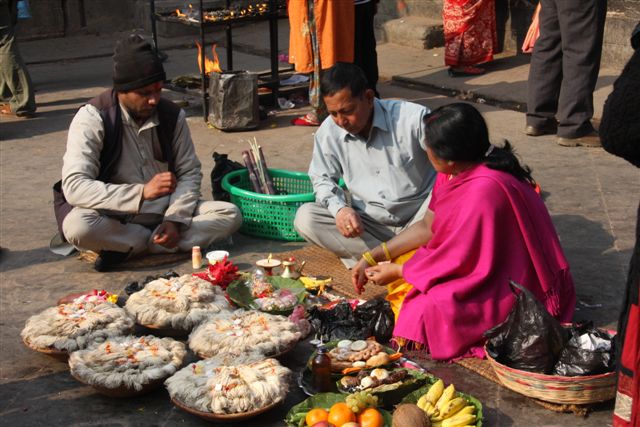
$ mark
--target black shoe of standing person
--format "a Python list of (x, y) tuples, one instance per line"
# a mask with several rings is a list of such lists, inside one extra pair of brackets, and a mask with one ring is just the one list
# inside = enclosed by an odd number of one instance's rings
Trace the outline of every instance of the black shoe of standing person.
[(131, 251), (126, 252), (122, 252), (102, 250), (94, 263), (94, 269), (99, 272), (103, 272), (109, 270), (115, 266), (125, 261), (128, 257)]
[(551, 135), (555, 135), (557, 131), (557, 123), (554, 119), (553, 121), (548, 121), (539, 126), (527, 125), (525, 128), (524, 133), (529, 136), (538, 137), (536, 136)]

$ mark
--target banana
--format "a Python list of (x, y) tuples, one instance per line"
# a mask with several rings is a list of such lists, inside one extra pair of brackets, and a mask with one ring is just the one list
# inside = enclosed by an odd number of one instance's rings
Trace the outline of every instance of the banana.
[(467, 401), (462, 397), (456, 397), (447, 402), (444, 406), (440, 408), (440, 414), (444, 420), (451, 417), (467, 405)]
[(440, 411), (444, 410), (443, 409), (450, 400), (454, 397), (455, 393), (455, 385), (451, 384), (445, 388), (442, 393), (442, 394), (435, 404), (436, 408)]
[(440, 421), (436, 422), (432, 421), (430, 425), (432, 427), (442, 427), (442, 422)]
[(475, 411), (476, 409), (474, 405), (467, 405), (459, 411), (454, 414), (452, 414), (452, 416), (454, 415), (456, 416), (464, 414), (474, 414), (475, 416)]
[(463, 414), (459, 415), (456, 415), (450, 418), (448, 418), (442, 421), (441, 427), (462, 427), (471, 424), (475, 423), (476, 419), (475, 415), (471, 414)]
[(436, 416), (438, 416), (439, 413), (435, 406), (429, 402), (426, 402), (426, 403), (423, 409), (429, 417)]
[(431, 403), (435, 405), (438, 400), (441, 396), (443, 392), (444, 388), (444, 383), (442, 379), (440, 379), (430, 387), (426, 395), (426, 399)]
[(418, 400), (416, 404), (419, 408), (426, 412), (425, 405), (430, 402), (427, 399), (427, 394), (423, 394)]

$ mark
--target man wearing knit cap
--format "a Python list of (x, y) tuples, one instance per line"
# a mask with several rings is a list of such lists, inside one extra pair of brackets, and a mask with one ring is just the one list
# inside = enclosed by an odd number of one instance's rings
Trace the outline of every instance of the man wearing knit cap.
[(165, 74), (162, 64), (149, 43), (138, 35), (131, 35), (117, 42), (114, 53), (113, 87), (90, 101), (77, 112), (70, 126), (62, 171), (62, 179), (54, 188), (56, 217), (62, 237), (79, 249), (99, 252), (95, 267), (99, 271), (106, 270), (131, 256), (147, 252), (162, 253), (191, 250), (193, 246), (206, 247), (214, 241), (227, 237), (239, 228), (241, 221), (239, 210), (228, 202), (200, 201), (201, 165), (196, 155), (183, 110), (170, 101), (160, 98)]

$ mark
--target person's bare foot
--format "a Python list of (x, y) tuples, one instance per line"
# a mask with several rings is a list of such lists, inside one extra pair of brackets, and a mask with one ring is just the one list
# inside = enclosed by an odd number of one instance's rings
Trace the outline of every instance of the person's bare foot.
[(21, 118), (32, 118), (36, 115), (35, 111), (26, 111), (16, 112), (12, 111), (12, 110), (9, 104), (1, 104), (0, 107), (0, 114), (10, 116)]

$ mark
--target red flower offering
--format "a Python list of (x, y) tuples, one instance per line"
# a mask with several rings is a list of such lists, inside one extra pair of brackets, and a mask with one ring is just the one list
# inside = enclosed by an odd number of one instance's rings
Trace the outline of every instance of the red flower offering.
[(214, 264), (210, 264), (204, 272), (196, 273), (192, 275), (199, 278), (221, 287), (224, 291), (230, 283), (238, 277), (238, 267), (236, 266), (225, 257), (224, 259)]

